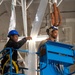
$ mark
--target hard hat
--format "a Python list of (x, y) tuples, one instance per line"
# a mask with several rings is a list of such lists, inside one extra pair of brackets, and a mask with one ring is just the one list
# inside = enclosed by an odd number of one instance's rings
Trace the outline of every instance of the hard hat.
[(49, 35), (49, 33), (55, 30), (58, 30), (58, 27), (52, 26), (48, 29), (46, 29), (47, 34)]
[(8, 37), (12, 36), (13, 35), (18, 35), (19, 37), (19, 35), (18, 31), (14, 30), (12, 30), (8, 33)]
[(54, 26), (52, 26), (48, 29), (58, 30), (58, 27)]

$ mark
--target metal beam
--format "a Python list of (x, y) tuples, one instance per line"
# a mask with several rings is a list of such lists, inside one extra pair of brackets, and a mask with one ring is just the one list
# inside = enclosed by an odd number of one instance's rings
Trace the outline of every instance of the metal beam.
[[(45, 11), (47, 6), (48, 0), (40, 0), (40, 3), (36, 14), (35, 19), (32, 25), (31, 35), (33, 40), (34, 41), (30, 41), (29, 44), (29, 51), (32, 52), (36, 52), (36, 41), (35, 43), (34, 38), (35, 40), (38, 35), (41, 25), (44, 15)], [(28, 57), (28, 66), (29, 70), (27, 75), (37, 75), (37, 72), (34, 70), (37, 69), (37, 56), (34, 54), (29, 54)]]
[(26, 9), (28, 9), (32, 3), (34, 1), (32, 0), (31, 0), (29, 4), (28, 4)]
[(11, 10), (11, 14), (9, 27), (8, 33), (11, 29), (12, 30), (16, 28), (16, 18), (15, 9), (14, 0), (12, 0)]
[(25, 36), (27, 36), (27, 18), (26, 5), (26, 0), (21, 0), (22, 6), (22, 14), (23, 20), (24, 32)]
[(4, 0), (1, 0), (0, 2), (0, 6), (2, 4)]
[(35, 19), (32, 25), (31, 36), (33, 37), (37, 37), (38, 34), (40, 29), (41, 25), (44, 15), (48, 1), (49, 0), (42, 0), (44, 1), (41, 0), (40, 3), (39, 7), (36, 14)]
[(57, 7), (61, 4), (63, 0), (59, 0), (61, 1), (57, 4)]

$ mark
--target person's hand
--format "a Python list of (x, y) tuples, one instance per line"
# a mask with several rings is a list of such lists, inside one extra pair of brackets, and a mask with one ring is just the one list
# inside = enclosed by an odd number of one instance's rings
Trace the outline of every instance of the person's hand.
[(29, 36), (25, 38), (28, 40), (31, 40), (33, 38)]

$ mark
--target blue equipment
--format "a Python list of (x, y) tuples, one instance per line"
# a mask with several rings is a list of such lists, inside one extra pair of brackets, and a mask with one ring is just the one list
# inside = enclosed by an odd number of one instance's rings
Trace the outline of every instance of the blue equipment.
[[(9, 57), (8, 58), (3, 67), (2, 71), (3, 73), (5, 68), (7, 69), (7, 73), (3, 74), (4, 75), (25, 75), (22, 69), (22, 72), (23, 73), (18, 73), (19, 70), (18, 69), (16, 62), (12, 60), (12, 55), (13, 51), (12, 53), (12, 48), (6, 48), (0, 52), (1, 55), (4, 51), (6, 53), (2, 55), (4, 56), (1, 57), (0, 58), (1, 59), (5, 56)], [(7, 53), (6, 50), (9, 50)], [(19, 68), (21, 69), (23, 68)], [(7, 67), (8, 68), (6, 68), (6, 67)]]
[[(28, 68), (23, 67), (19, 67), (20, 71), (23, 71), (19, 73), (19, 69), (18, 71), (16, 64), (12, 59), (12, 55), (13, 51), (12, 53), (12, 48), (6, 48), (1, 51), (0, 52), (1, 55), (4, 51), (5, 52), (3, 56), (0, 57), (0, 60), (4, 58), (3, 57), (7, 55), (8, 57), (9, 55), (9, 59), (6, 61), (5, 66), (6, 68), (6, 66), (9, 67), (7, 71), (9, 71), (3, 75), (27, 75), (25, 74), (24, 74), (24, 70), (28, 70)], [(24, 52), (28, 53), (37, 54), (37, 52), (29, 52), (29, 50), (23, 50), (19, 49), (17, 50), (16, 48), (17, 51)], [(6, 50), (9, 50), (7, 53)], [(38, 70), (34, 70), (37, 71), (38, 73)], [(1, 66), (1, 65), (0, 64), (0, 66)], [(13, 68), (14, 68), (14, 69), (13, 70)]]
[[(19, 50), (17, 51), (30, 53), (34, 54), (38, 54), (39, 56), (39, 58), (40, 70), (34, 70), (38, 72), (40, 71), (40, 75), (71, 75), (75, 73), (75, 72), (70, 73), (70, 66), (74, 64), (75, 60), (74, 58), (75, 56), (75, 51), (71, 48), (73, 48), (73, 46), (60, 43), (56, 42), (49, 41), (47, 42), (40, 47), (38, 51), (39, 52), (29, 52), (29, 50)], [(4, 51), (8, 49), (9, 49), (9, 52), (4, 54), (4, 56), (0, 57), (1, 60), (6, 54), (9, 54), (10, 56), (10, 61), (9, 59), (10, 63), (9, 61), (10, 67), (10, 68), (8, 72), (9, 73), (3, 74), (6, 75), (10, 75), (8, 74), (13, 75), (26, 75), (23, 73), (23, 69), (29, 70), (27, 69), (29, 68), (20, 68), (22, 69), (22, 73), (18, 74), (20, 73), (17, 73), (13, 72), (13, 68), (11, 67), (13, 67), (12, 62), (12, 49), (11, 48), (7, 48), (3, 50), (0, 52), (0, 54)], [(42, 52), (44, 53), (41, 53), (41, 48), (43, 51)]]
[[(75, 57), (74, 53), (75, 53), (73, 49), (72, 51), (73, 46), (60, 43), (49, 41), (44, 44), (39, 48), (39, 51), (40, 55), (39, 53), (40, 59), (40, 75), (72, 75), (74, 73), (75, 73), (75, 72), (72, 73), (70, 73), (70, 66), (73, 65), (75, 60), (74, 59), (74, 55)], [(43, 50), (42, 52), (40, 51)]]

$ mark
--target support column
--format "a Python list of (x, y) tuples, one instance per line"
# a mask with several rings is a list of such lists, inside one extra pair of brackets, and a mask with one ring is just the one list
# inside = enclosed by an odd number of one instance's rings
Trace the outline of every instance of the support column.
[(52, 0), (52, 3), (56, 3), (57, 5), (57, 0)]
[(27, 18), (26, 5), (26, 0), (21, 0), (22, 6), (22, 11), (23, 21), (24, 31), (24, 35), (27, 36)]
[[(48, 0), (40, 0), (40, 3), (36, 14), (35, 19), (32, 25), (31, 35), (33, 40), (37, 38), (41, 25), (45, 12), (47, 6)], [(28, 57), (28, 69), (29, 67), (28, 74), (26, 75), (37, 75), (37, 72), (34, 70), (37, 69), (37, 56), (34, 54), (29, 54)], [(36, 45), (35, 41), (30, 41), (29, 44), (29, 48), (30, 52), (36, 52)]]
[(8, 32), (11, 30), (15, 29), (16, 27), (16, 19), (15, 6), (15, 0), (12, 0), (11, 10), (11, 14), (9, 27)]

